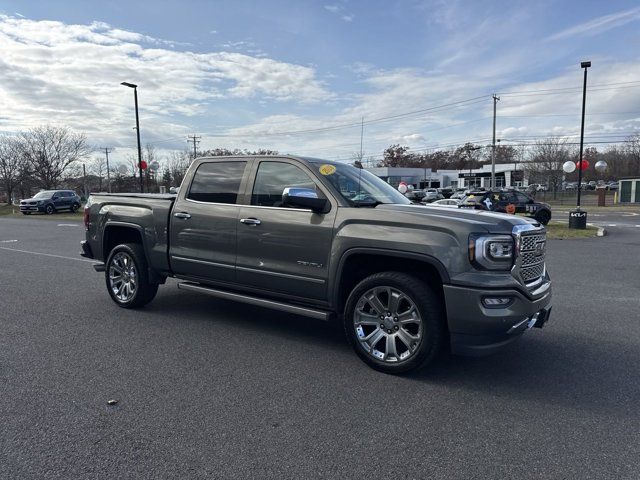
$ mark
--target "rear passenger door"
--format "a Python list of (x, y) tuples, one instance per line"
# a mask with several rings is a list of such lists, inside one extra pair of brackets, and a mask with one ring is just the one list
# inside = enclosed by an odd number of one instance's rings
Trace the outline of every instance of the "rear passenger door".
[[(250, 189), (250, 205), (241, 206), (238, 228), (237, 279), (243, 285), (267, 291), (305, 298), (322, 300), (326, 299), (329, 262), (337, 204), (309, 170), (310, 166), (288, 159), (262, 160), (258, 163), (254, 182)], [(328, 198), (332, 205), (330, 212), (323, 214), (304, 209), (283, 207), (282, 194), (286, 187), (298, 187), (314, 189), (319, 197)]]
[(64, 196), (64, 192), (55, 192), (52, 197), (52, 201), (56, 209), (62, 209), (67, 208), (66, 199)]
[(190, 178), (185, 179), (184, 186), (179, 193), (170, 218), (170, 257), (171, 267), (176, 275), (210, 282), (235, 282), (236, 240), (240, 207), (238, 203), (240, 192), (244, 191), (244, 173), (249, 161), (231, 160), (226, 161), (204, 160), (193, 167), (195, 171)]

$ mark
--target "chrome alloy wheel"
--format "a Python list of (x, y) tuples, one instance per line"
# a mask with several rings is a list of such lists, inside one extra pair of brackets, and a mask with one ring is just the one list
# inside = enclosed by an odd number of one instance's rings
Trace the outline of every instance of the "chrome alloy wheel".
[(357, 338), (361, 346), (369, 355), (378, 360), (390, 363), (394, 363), (407, 360), (417, 351), (423, 336), (424, 323), (415, 304), (408, 296), (396, 288), (385, 286), (379, 286), (366, 291), (358, 300), (353, 317), (354, 326)]
[(135, 264), (131, 256), (125, 252), (117, 252), (114, 256), (111, 261), (109, 269), (109, 284), (113, 294), (119, 302), (124, 303), (128, 302), (135, 296), (138, 285), (137, 273)]

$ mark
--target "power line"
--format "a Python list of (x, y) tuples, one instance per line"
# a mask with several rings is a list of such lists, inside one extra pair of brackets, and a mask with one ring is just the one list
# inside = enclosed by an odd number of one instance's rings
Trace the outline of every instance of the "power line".
[[(578, 86), (574, 87), (566, 87), (546, 89), (526, 90), (522, 91), (508, 92), (500, 92), (500, 95), (510, 96), (510, 95), (548, 92), (571, 91), (581, 91), (582, 87)], [(622, 82), (599, 84), (595, 84), (591, 86), (591, 88), (606, 87), (635, 84), (640, 84), (640, 80), (633, 80), (635, 81)]]

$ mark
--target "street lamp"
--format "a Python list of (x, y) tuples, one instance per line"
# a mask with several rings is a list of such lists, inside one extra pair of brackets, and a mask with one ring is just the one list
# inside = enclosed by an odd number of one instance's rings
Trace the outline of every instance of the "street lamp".
[(590, 61), (583, 61), (580, 65), (584, 70), (583, 92), (582, 107), (581, 128), (580, 143), (578, 163), (578, 185), (576, 210), (570, 214), (569, 228), (584, 229), (586, 228), (587, 212), (581, 212), (580, 208), (581, 196), (581, 192), (582, 172), (584, 167), (583, 160), (584, 127), (585, 119), (586, 94), (587, 80), (587, 69), (592, 66)]
[(134, 90), (134, 101), (135, 105), (136, 125), (137, 139), (139, 175), (140, 179), (140, 192), (143, 193), (143, 183), (142, 160), (142, 156), (140, 138), (139, 118), (138, 109), (137, 85), (131, 83), (125, 82), (121, 82), (121, 85), (135, 89)]

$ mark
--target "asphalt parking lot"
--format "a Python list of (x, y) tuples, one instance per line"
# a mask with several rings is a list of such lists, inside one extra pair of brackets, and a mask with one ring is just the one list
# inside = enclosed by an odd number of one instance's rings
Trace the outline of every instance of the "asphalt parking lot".
[(79, 223), (46, 219), (0, 219), (0, 447), (1, 478), (598, 478), (633, 479), (640, 478), (640, 228), (611, 227), (607, 237), (548, 242), (548, 267), (554, 281), (554, 309), (549, 323), (543, 330), (533, 329), (517, 344), (496, 355), (480, 359), (453, 357), (443, 360), (432, 369), (403, 377), (386, 376), (369, 369), (352, 353), (337, 326), (267, 310), (230, 303), (178, 290), (172, 280), (162, 287), (155, 301), (142, 311), (126, 311), (115, 306), (106, 294), (103, 277), (77, 254), (84, 232)]

